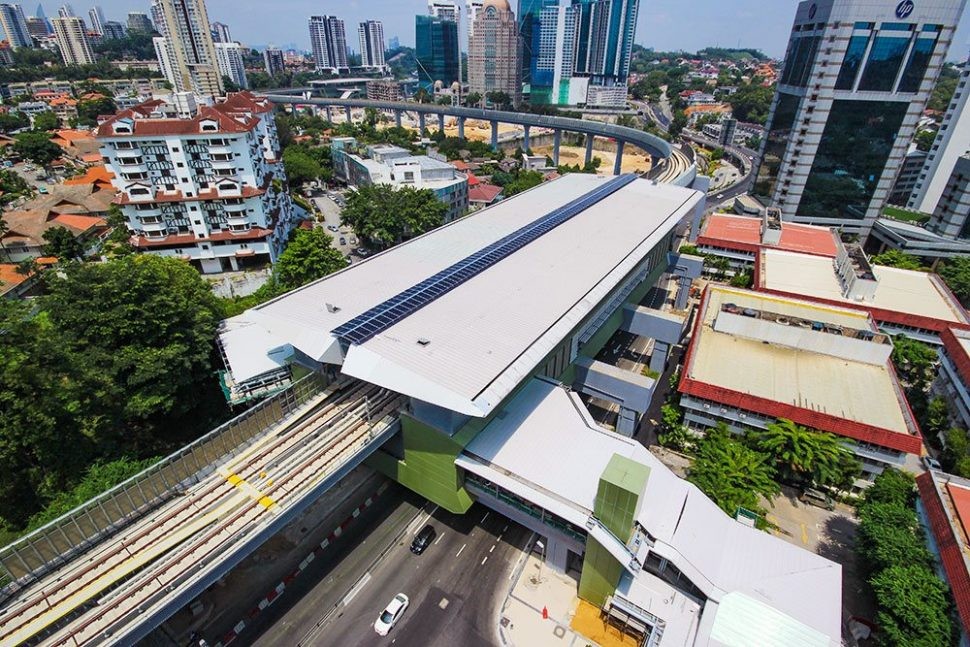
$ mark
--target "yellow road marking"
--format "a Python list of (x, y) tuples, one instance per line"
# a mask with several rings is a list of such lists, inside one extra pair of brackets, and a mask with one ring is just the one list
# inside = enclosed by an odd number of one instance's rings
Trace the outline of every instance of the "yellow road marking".
[(802, 540), (803, 544), (808, 545), (808, 535), (806, 527), (804, 523), (800, 524), (802, 533)]

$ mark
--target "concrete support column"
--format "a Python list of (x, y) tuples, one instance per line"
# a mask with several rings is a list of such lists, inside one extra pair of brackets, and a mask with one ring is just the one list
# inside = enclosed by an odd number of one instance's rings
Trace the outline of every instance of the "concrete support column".
[(332, 118), (332, 112), (331, 107), (327, 106), (325, 109), (326, 117), (327, 121), (332, 123), (333, 119)]
[(445, 115), (443, 114), (439, 114), (438, 117), (438, 121), (439, 131), (443, 133), (445, 132)]
[(587, 165), (591, 163), (593, 158), (593, 149), (595, 137), (594, 135), (587, 135), (586, 137), (585, 164)]
[(688, 302), (692, 280), (688, 277), (680, 277), (674, 308), (677, 310), (685, 310)]
[(544, 557), (545, 567), (561, 574), (565, 573), (568, 566), (568, 547), (562, 542), (557, 539), (543, 536), (540, 541), (544, 544), (542, 551)]
[(655, 155), (651, 155), (650, 157), (651, 163), (651, 169), (652, 169), (658, 165), (661, 161), (660, 157)]
[(524, 128), (523, 149), (528, 152), (530, 148), (530, 126), (526, 125)]
[(424, 113), (418, 113), (419, 129), (419, 134), (423, 137), (425, 132), (426, 126), (426, 119)]
[(555, 130), (554, 133), (553, 158), (553, 164), (558, 167), (559, 163), (560, 150), (561, 144), (562, 130)]
[(401, 129), (403, 121), (402, 118), (402, 111), (400, 110), (395, 110), (394, 112), (395, 118), (395, 122), (397, 127)]
[(624, 148), (624, 142), (618, 140), (617, 145), (616, 156), (614, 166), (614, 175), (620, 175), (622, 172), (622, 159)]
[(498, 121), (491, 121), (491, 147), (493, 151), (498, 151), (499, 147), (498, 138)]
[(658, 373), (662, 374), (665, 368), (667, 359), (670, 353), (671, 347), (668, 343), (655, 340), (654, 345), (654, 350), (650, 362), (650, 369)]
[(352, 108), (348, 105), (345, 109), (347, 122), (350, 123), (352, 122)]
[(465, 121), (466, 121), (464, 117), (458, 117), (458, 138), (463, 141), (465, 138)]

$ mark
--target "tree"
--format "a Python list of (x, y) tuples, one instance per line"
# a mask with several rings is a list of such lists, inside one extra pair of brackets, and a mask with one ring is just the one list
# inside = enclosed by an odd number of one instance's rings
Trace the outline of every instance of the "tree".
[(520, 170), (512, 181), (507, 183), (503, 186), (503, 190), (505, 197), (510, 197), (539, 185), (543, 182), (544, 178), (543, 174), (537, 171), (522, 171)]
[(925, 566), (902, 562), (889, 567), (873, 577), (870, 581), (879, 604), (876, 620), (881, 636), (880, 644), (897, 645), (918, 645), (922, 647), (945, 647), (954, 644), (953, 627), (949, 615), (950, 603), (947, 585), (936, 576), (934, 572)]
[(430, 190), (407, 187), (396, 189), (392, 186), (380, 184), (360, 187), (348, 197), (342, 216), (343, 222), (351, 226), (358, 234), (382, 249), (398, 243), (409, 237), (420, 235), (443, 224), (448, 207)]
[(881, 503), (892, 503), (903, 506), (911, 506), (915, 500), (916, 493), (915, 484), (915, 479), (912, 474), (894, 469), (887, 469), (878, 475), (870, 487), (865, 490), (860, 508), (866, 505), (871, 505)]
[(82, 245), (71, 231), (64, 227), (54, 227), (44, 232), (43, 238), (46, 243), (43, 248), (43, 251), (46, 256), (53, 256), (62, 261), (75, 260), (81, 259), (85, 253)]
[(928, 152), (931, 148), (936, 138), (938, 131), (930, 129), (923, 129), (918, 131), (914, 139), (918, 150), (925, 152)]
[(485, 94), (488, 103), (497, 108), (502, 110), (512, 108), (512, 99), (509, 94), (502, 91), (492, 91)]
[(471, 92), (465, 96), (465, 104), (468, 106), (476, 107), (480, 106), (482, 99), (482, 95), (477, 92)]
[(60, 121), (58, 117), (53, 111), (46, 110), (35, 115), (33, 121), (33, 128), (37, 131), (52, 131), (60, 128)]
[(697, 457), (688, 474), (688, 480), (696, 485), (726, 513), (733, 516), (740, 507), (757, 512), (761, 510), (758, 495), (770, 498), (778, 494), (779, 487), (775, 480), (770, 457), (746, 446), (734, 438), (723, 425), (708, 431), (706, 435), (697, 445)]
[(92, 127), (96, 126), (98, 117), (102, 115), (114, 114), (117, 110), (117, 106), (113, 99), (108, 96), (102, 96), (80, 100), (77, 107), (78, 113), (78, 123), (87, 126)]
[(965, 307), (970, 306), (970, 257), (962, 256), (947, 258), (938, 268), (938, 274), (946, 283), (949, 288)]
[(27, 132), (16, 135), (13, 150), (20, 155), (42, 166), (46, 166), (62, 155), (62, 150), (50, 138), (49, 134), (41, 132)]
[(938, 358), (934, 349), (927, 344), (898, 333), (893, 339), (893, 350), (891, 356), (894, 366), (905, 384), (909, 386), (910, 390), (924, 391), (929, 381)]
[(832, 434), (809, 429), (786, 419), (780, 419), (761, 430), (752, 430), (748, 434), (749, 443), (760, 452), (772, 457), (773, 466), (782, 481), (796, 485), (815, 484), (823, 486), (843, 486), (858, 474), (859, 468), (851, 459), (851, 453), (839, 438)]
[(129, 255), (135, 252), (133, 245), (131, 243), (131, 236), (125, 216), (118, 205), (113, 204), (109, 206), (107, 217), (107, 223), (111, 229), (110, 233), (102, 247), (102, 251), (107, 257), (114, 258)]
[(913, 509), (907, 505), (894, 502), (883, 502), (862, 506), (859, 511), (860, 522), (857, 538), (857, 551), (865, 560), (868, 568), (874, 573), (895, 564), (906, 563), (917, 563), (930, 566), (929, 554), (925, 549), (925, 540), (917, 517)]
[(24, 178), (14, 171), (3, 169), (0, 172), (0, 204), (8, 204), (23, 196), (31, 194), (31, 187)]
[(773, 88), (763, 86), (753, 82), (747, 85), (742, 86), (728, 99), (732, 107), (734, 117), (741, 121), (765, 124), (774, 94)]
[(926, 271), (918, 258), (895, 249), (891, 249), (881, 254), (871, 257), (872, 264), (910, 270)]
[(223, 85), (226, 92), (237, 92), (241, 90), (238, 84), (234, 81), (227, 75), (223, 75), (222, 78)]
[(308, 230), (300, 228), (295, 231), (293, 236), (274, 267), (275, 279), (283, 290), (294, 289), (335, 272), (346, 267), (346, 261), (340, 251), (332, 247), (333, 238), (318, 228)]
[(324, 174), (324, 170), (322, 166), (306, 152), (303, 148), (295, 146), (289, 146), (283, 152), (282, 159), (287, 178), (291, 184), (300, 185), (310, 181), (316, 180)]
[(30, 126), (29, 118), (24, 114), (20, 112), (9, 112), (0, 114), (0, 131), (7, 134), (20, 129), (26, 128)]

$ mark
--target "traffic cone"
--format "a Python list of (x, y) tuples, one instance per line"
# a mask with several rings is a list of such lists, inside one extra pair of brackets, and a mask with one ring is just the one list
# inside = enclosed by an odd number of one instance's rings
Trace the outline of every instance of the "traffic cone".
[(547, 607), (544, 606), (542, 610), (542, 618), (545, 619), (543, 620), (548, 619), (548, 612)]

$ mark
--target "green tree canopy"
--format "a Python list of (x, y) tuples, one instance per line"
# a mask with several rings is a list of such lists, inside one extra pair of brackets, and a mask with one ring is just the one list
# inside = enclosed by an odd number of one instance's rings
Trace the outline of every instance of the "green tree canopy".
[(697, 457), (688, 474), (688, 480), (696, 485), (726, 513), (733, 516), (739, 507), (760, 512), (759, 495), (769, 498), (778, 494), (779, 486), (774, 480), (774, 472), (770, 457), (746, 446), (736, 439), (724, 427), (708, 430), (705, 437), (697, 443)]
[(917, 390), (923, 390), (932, 376), (933, 369), (938, 358), (935, 350), (927, 344), (900, 334), (893, 338), (893, 349), (891, 357), (897, 371), (904, 382)]
[(962, 256), (947, 258), (938, 268), (938, 273), (950, 289), (965, 307), (970, 307), (970, 257)]
[(49, 133), (37, 132), (27, 132), (16, 135), (13, 150), (23, 157), (43, 166), (48, 165), (63, 154), (61, 148), (51, 141)]
[(783, 481), (796, 485), (813, 484), (844, 487), (858, 473), (858, 466), (851, 463), (852, 454), (838, 437), (801, 426), (787, 419), (780, 419), (763, 429), (751, 430), (746, 436), (753, 447), (772, 458), (774, 468)]
[(283, 150), (282, 160), (288, 181), (295, 185), (299, 185), (316, 180), (324, 174), (324, 169), (319, 162), (309, 155), (302, 147), (290, 146)]
[(44, 232), (43, 237), (45, 244), (42, 250), (46, 256), (53, 256), (63, 261), (82, 259), (84, 252), (83, 247), (74, 234), (68, 229), (64, 227), (54, 227)]
[(274, 271), (277, 282), (283, 290), (294, 289), (328, 275), (345, 267), (347, 263), (340, 251), (332, 247), (333, 239), (322, 228), (309, 229), (295, 229), (293, 236), (274, 267)]
[(97, 118), (101, 115), (114, 114), (117, 110), (117, 106), (113, 99), (108, 96), (80, 100), (77, 107), (78, 111), (78, 124), (93, 127), (97, 124)]
[(56, 130), (60, 128), (60, 120), (54, 112), (50, 111), (43, 111), (35, 115), (33, 121), (33, 126), (34, 130), (47, 132)]
[(741, 121), (765, 124), (774, 94), (774, 88), (766, 87), (759, 84), (751, 83), (739, 88), (728, 100), (732, 107), (734, 117)]
[(349, 195), (346, 206), (342, 213), (342, 221), (354, 228), (357, 234), (370, 241), (379, 248), (384, 249), (411, 237), (420, 235), (443, 224), (448, 207), (429, 190), (406, 187), (398, 189), (388, 185), (381, 184), (360, 187)]
[(872, 578), (871, 583), (880, 607), (876, 618), (881, 638), (880, 644), (897, 645), (918, 645), (922, 647), (948, 647), (954, 644), (953, 627), (949, 615), (950, 604), (948, 587), (928, 567), (902, 562), (889, 567)]
[(8, 134), (15, 130), (26, 128), (30, 126), (29, 118), (24, 114), (20, 112), (9, 112), (0, 114), (0, 131)]
[(891, 249), (883, 253), (871, 257), (871, 262), (875, 265), (887, 266), (902, 269), (925, 271), (925, 269), (918, 258), (895, 249)]

